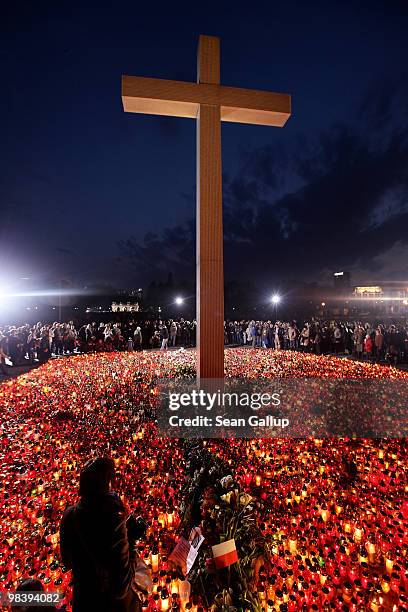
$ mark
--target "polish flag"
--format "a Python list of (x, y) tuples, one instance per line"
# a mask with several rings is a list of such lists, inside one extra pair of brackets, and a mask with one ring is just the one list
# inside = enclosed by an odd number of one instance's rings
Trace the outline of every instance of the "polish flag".
[(238, 554), (236, 548), (235, 541), (236, 540), (232, 539), (217, 545), (212, 546), (212, 550), (215, 562), (216, 569), (221, 569), (230, 566), (238, 561)]

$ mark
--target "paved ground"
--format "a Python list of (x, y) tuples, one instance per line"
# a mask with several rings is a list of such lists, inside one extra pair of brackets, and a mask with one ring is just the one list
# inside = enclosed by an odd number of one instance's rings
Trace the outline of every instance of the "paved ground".
[(0, 371), (0, 382), (2, 382), (11, 379), (9, 378), (14, 378), (29, 371), (34, 368), (39, 366), (39, 364), (35, 364), (33, 365), (25, 365), (13, 367), (10, 367), (6, 366), (7, 376), (3, 375)]
[[(40, 366), (41, 364), (37, 362), (33, 364), (25, 364), (17, 366), (9, 367), (11, 366), (5, 366), (6, 368), (7, 375), (3, 375), (0, 371), (0, 383), (17, 377), (30, 371)], [(69, 357), (69, 355), (64, 355), (66, 356), (53, 357), (52, 360), (63, 359)], [(169, 347), (168, 350), (178, 350), (182, 347)], [(146, 349), (149, 350), (160, 350), (158, 349)]]

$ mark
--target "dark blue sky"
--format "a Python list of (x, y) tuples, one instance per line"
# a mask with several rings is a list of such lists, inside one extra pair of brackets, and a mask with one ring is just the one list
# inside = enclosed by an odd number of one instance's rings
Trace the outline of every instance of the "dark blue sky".
[(408, 153), (406, 111), (408, 9), (405, 1), (292, 2), (221, 2), (184, 6), (167, 2), (165, 8), (133, 2), (12, 2), (3, 12), (0, 22), (0, 57), (2, 78), (0, 155), (0, 277), (6, 280), (28, 275), (39, 287), (64, 277), (80, 285), (103, 282), (136, 287), (173, 269), (180, 277), (190, 275), (194, 267), (192, 220), (195, 214), (195, 121), (124, 114), (119, 89), (122, 73), (195, 81), (197, 44), (199, 33), (221, 36), (221, 77), (223, 84), (292, 93), (294, 113), (284, 129), (223, 124), (223, 151), (226, 278), (323, 280), (337, 266), (349, 268), (355, 278), (407, 278)]

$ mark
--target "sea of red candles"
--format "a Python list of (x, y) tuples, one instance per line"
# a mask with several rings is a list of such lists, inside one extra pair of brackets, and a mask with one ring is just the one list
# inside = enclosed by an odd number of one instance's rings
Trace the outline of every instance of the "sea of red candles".
[[(12, 590), (23, 577), (40, 577), (47, 590), (64, 592), (66, 604), (71, 599), (70, 573), (62, 566), (59, 555), (59, 525), (64, 508), (77, 501), (79, 471), (89, 456), (110, 455), (115, 459), (118, 476), (115, 485), (130, 509), (145, 517), (149, 526), (146, 540), (140, 544), (139, 553), (154, 569), (154, 590), (148, 604), (150, 610), (166, 610), (176, 603), (179, 609), (198, 609), (201, 600), (189, 602), (182, 583), (172, 578), (167, 558), (175, 542), (178, 523), (179, 493), (185, 478), (182, 444), (179, 440), (159, 438), (153, 421), (139, 421), (136, 407), (154, 405), (157, 391), (152, 383), (156, 378), (176, 376), (179, 366), (194, 364), (194, 351), (159, 353), (119, 353), (78, 356), (51, 362), (0, 386), (0, 590)], [(230, 463), (231, 471), (244, 489), (264, 501), (258, 516), (260, 529), (268, 535), (273, 563), (258, 573), (256, 587), (263, 610), (278, 610), (282, 602), (291, 610), (313, 610), (336, 609), (403, 610), (407, 606), (408, 484), (407, 450), (404, 440), (318, 440), (283, 439), (279, 440), (212, 440), (203, 443)], [(262, 378), (276, 376), (385, 379), (408, 379), (408, 375), (392, 368), (297, 353), (232, 349), (226, 351), (226, 376)], [(341, 460), (346, 457), (358, 467), (358, 478), (346, 487), (341, 480)]]

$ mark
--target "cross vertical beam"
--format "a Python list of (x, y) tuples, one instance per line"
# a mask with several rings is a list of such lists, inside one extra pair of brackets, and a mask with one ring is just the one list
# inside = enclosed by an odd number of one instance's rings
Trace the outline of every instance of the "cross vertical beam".
[[(221, 150), (221, 118), (219, 105), (199, 103), (197, 121), (197, 212), (196, 216), (197, 232), (197, 301), (196, 305), (197, 315), (197, 377), (203, 379), (224, 377), (224, 297), (223, 252), (222, 197)], [(198, 55), (198, 83), (203, 83), (220, 85), (220, 48), (219, 39), (215, 37), (200, 36)]]

